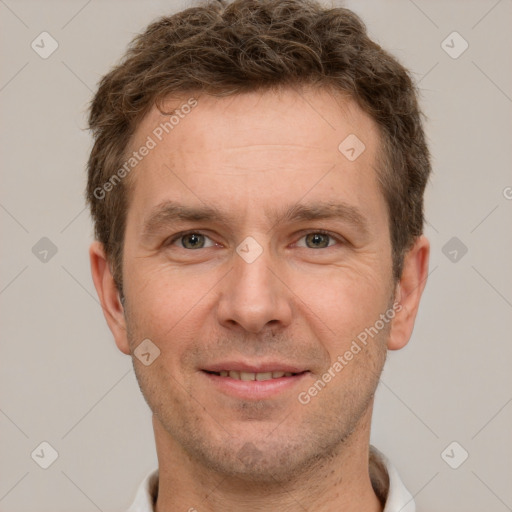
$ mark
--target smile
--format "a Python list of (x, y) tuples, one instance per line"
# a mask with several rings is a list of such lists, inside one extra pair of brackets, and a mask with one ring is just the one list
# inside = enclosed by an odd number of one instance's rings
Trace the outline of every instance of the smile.
[(229, 377), (236, 380), (247, 381), (264, 381), (286, 377), (291, 377), (298, 374), (297, 373), (287, 372), (282, 371), (262, 372), (254, 373), (256, 372), (251, 372), (231, 370), (222, 370), (218, 372), (207, 372), (217, 375), (221, 377)]
[(228, 363), (224, 362), (200, 371), (208, 380), (207, 386), (209, 390), (243, 400), (262, 400), (280, 396), (286, 393), (292, 393), (306, 376), (310, 374), (308, 370), (283, 364), (249, 365), (238, 363)]

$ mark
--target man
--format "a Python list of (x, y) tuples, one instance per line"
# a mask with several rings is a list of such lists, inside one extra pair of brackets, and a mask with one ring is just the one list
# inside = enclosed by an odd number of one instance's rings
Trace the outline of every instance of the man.
[(237, 0), (230, 4), (211, 2), (156, 21), (133, 42), (123, 62), (103, 78), (91, 105), (90, 124), (95, 140), (90, 158), (87, 196), (95, 224), (96, 238), (90, 249), (92, 276), (109, 326), (121, 352), (131, 355), (138, 382), (152, 413), (159, 467), (143, 481), (130, 511), (319, 511), (412, 512), (415, 504), (390, 462), (369, 444), (373, 398), (388, 351), (402, 348), (409, 341), (428, 271), (429, 243), (423, 235), (423, 193), (431, 169), (415, 89), (406, 70), (368, 37), (360, 19), (349, 10), (296, 0)]

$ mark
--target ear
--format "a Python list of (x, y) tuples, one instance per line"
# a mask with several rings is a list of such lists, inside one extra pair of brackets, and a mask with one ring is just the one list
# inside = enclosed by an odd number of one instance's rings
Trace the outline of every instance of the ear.
[(402, 274), (398, 283), (395, 295), (395, 301), (402, 307), (397, 309), (396, 315), (392, 322), (388, 344), (388, 350), (397, 350), (403, 348), (408, 342), (411, 336), (421, 297), (427, 280), (430, 249), (430, 244), (427, 238), (422, 235), (416, 239), (414, 244), (404, 257), (403, 269)]
[(94, 241), (90, 247), (89, 252), (92, 276), (105, 318), (110, 329), (115, 339), (117, 347), (125, 354), (130, 354), (130, 350), (127, 336), (124, 309), (121, 303), (118, 290), (115, 284), (102, 242)]

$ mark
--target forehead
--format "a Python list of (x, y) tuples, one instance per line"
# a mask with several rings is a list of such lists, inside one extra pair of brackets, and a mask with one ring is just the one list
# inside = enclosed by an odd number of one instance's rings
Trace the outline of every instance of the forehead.
[[(176, 153), (189, 149), (190, 144), (205, 150), (213, 150), (230, 147), (234, 148), (233, 140), (224, 138), (228, 129), (237, 142), (246, 146), (261, 144), (285, 144), (324, 148), (329, 144), (335, 151), (340, 137), (347, 128), (359, 134), (370, 145), (378, 139), (376, 125), (372, 118), (360, 109), (356, 102), (346, 94), (323, 88), (315, 89), (305, 87), (300, 89), (281, 88), (275, 91), (264, 90), (222, 97), (207, 95), (183, 94), (173, 97), (168, 97), (162, 105), (162, 112), (154, 105), (136, 129), (132, 147), (142, 143), (147, 135), (152, 135), (158, 145), (164, 139), (173, 139)], [(192, 130), (195, 136), (193, 141), (187, 140)]]
[[(130, 149), (136, 151), (151, 141), (152, 148), (130, 173), (131, 197), (139, 214), (172, 196), (196, 203), (204, 202), (220, 206), (227, 204), (247, 208), (249, 203), (297, 201), (304, 195), (322, 194), (330, 190), (335, 194), (350, 190), (352, 203), (376, 192), (375, 162), (379, 143), (379, 135), (375, 122), (348, 97), (325, 90), (301, 90), (284, 89), (277, 91), (260, 91), (224, 97), (187, 94), (168, 99), (161, 107), (165, 114), (154, 106), (137, 128)], [(365, 149), (356, 160), (349, 159), (350, 153), (343, 153), (347, 145), (358, 151)]]

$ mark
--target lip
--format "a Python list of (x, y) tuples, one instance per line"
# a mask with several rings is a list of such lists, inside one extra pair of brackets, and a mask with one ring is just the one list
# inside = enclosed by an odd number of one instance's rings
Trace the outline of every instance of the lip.
[[(304, 371), (291, 376), (278, 378), (262, 381), (243, 381), (229, 377), (225, 377), (202, 370), (201, 374), (205, 376), (211, 386), (219, 392), (239, 399), (250, 400), (258, 400), (269, 399), (289, 392), (299, 384), (309, 373), (309, 371)], [(266, 370), (261, 370), (255, 371), (251, 369), (242, 369), (241, 371), (248, 371), (256, 373), (264, 372)]]
[(286, 373), (299, 373), (306, 372), (307, 368), (297, 366), (293, 366), (287, 363), (271, 362), (256, 364), (249, 364), (238, 361), (223, 361), (225, 362), (216, 363), (200, 369), (207, 372), (234, 371), (240, 371), (254, 373), (261, 373), (282, 371)]

